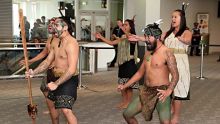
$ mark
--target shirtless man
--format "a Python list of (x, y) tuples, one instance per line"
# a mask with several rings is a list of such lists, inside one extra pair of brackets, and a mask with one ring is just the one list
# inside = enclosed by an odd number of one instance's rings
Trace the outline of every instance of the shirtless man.
[[(52, 122), (52, 124), (54, 124), (56, 122), (56, 118), (58, 114), (58, 112), (55, 108), (54, 106), (54, 102), (47, 98), (48, 94), (47, 82), (48, 83), (50, 83), (51, 79), (52, 72), (53, 62), (52, 63), (50, 66), (47, 70), (47, 77), (43, 79), (43, 80), (41, 84), (40, 89), (44, 95), (46, 99), (46, 101), (49, 111)], [(51, 19), (50, 19), (48, 27), (48, 33), (52, 35), (52, 36), (47, 39), (46, 45), (44, 49), (43, 49), (41, 53), (40, 53), (36, 56), (28, 61), (31, 64), (40, 60), (46, 57), (49, 53), (51, 48), (53, 47), (50, 45), (54, 42), (59, 42), (59, 37), (58, 39), (55, 35), (54, 23), (56, 19), (57, 18), (53, 18)], [(19, 64), (23, 66), (25, 64), (24, 60), (21, 60)], [(47, 111), (43, 113), (48, 113), (48, 111)]]
[[(54, 67), (52, 69), (51, 82), (47, 84), (49, 91), (48, 96), (46, 97), (54, 102), (55, 108), (61, 110), (68, 123), (69, 124), (77, 124), (77, 119), (73, 113), (72, 110), (72, 106), (74, 103), (77, 97), (78, 76), (77, 73), (77, 63), (78, 59), (79, 47), (77, 41), (69, 34), (68, 29), (70, 27), (69, 24), (66, 19), (62, 18), (59, 18), (55, 20), (55, 36), (59, 38), (59, 42), (53, 42), (51, 46), (50, 52), (46, 59), (35, 69), (33, 70), (30, 69), (29, 72), (25, 75), (29, 76), (33, 76), (42, 72), (48, 69), (52, 62), (54, 63)], [(59, 124), (59, 114), (54, 118), (55, 122), (52, 123), (54, 124)]]
[[(124, 85), (119, 85), (118, 88), (119, 90), (123, 90), (136, 82), (142, 78), (142, 76), (145, 76), (145, 82), (143, 86), (140, 90), (140, 95), (131, 102), (128, 107), (123, 113), (125, 119), (128, 124), (137, 124), (138, 122), (135, 117), (138, 113), (142, 112), (143, 115), (146, 121), (150, 121), (152, 119), (152, 115), (155, 108), (157, 109), (159, 116), (161, 124), (169, 124), (171, 117), (171, 100), (170, 96), (172, 92), (178, 81), (179, 77), (176, 62), (174, 55), (167, 47), (163, 45), (161, 41), (159, 40), (162, 32), (159, 27), (155, 24), (150, 24), (145, 28), (145, 32), (147, 47), (148, 51), (145, 54), (143, 62), (141, 66), (134, 76)], [(169, 82), (169, 74), (173, 75), (172, 76), (172, 80)], [(133, 40), (134, 42), (134, 37)]]

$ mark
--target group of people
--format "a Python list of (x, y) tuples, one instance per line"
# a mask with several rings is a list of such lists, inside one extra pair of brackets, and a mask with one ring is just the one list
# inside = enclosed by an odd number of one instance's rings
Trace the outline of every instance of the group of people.
[[(145, 77), (145, 81), (143, 86), (140, 90), (140, 95), (136, 98), (132, 100), (126, 108), (123, 115), (128, 124), (135, 124), (139, 122), (135, 119), (135, 115), (141, 112), (144, 116), (146, 121), (151, 120), (153, 111), (155, 107), (157, 108), (159, 115), (161, 123), (165, 124), (170, 123), (175, 124), (179, 122), (181, 103), (182, 100), (189, 100), (189, 96), (190, 76), (189, 64), (187, 52), (188, 46), (191, 42), (192, 34), (189, 30), (186, 25), (186, 21), (185, 14), (184, 10), (175, 10), (172, 15), (172, 19), (171, 28), (166, 32), (162, 34), (162, 32), (157, 24), (153, 24), (149, 25), (145, 28), (145, 37), (124, 33), (130, 43), (134, 43), (136, 41), (145, 41), (147, 45), (147, 52), (146, 52), (141, 66), (137, 72), (123, 84), (120, 84), (118, 87), (121, 91), (125, 91), (144, 76)], [(119, 41), (119, 40), (112, 41), (112, 43), (108, 42), (101, 37), (97, 36), (95, 37), (99, 38), (108, 44), (112, 44), (117, 41), (123, 42), (123, 40)], [(121, 64), (118, 62), (119, 68), (119, 75), (120, 73), (120, 68)], [(169, 74), (171, 74), (171, 80), (169, 80)], [(160, 76), (160, 78), (157, 77)]]
[[(115, 40), (112, 41), (105, 38), (99, 33), (94, 33), (95, 37), (108, 44), (113, 45), (117, 45), (117, 62), (119, 67), (118, 74), (118, 90), (121, 91), (122, 97), (122, 101), (117, 107), (124, 109), (123, 116), (128, 124), (137, 124), (138, 122), (135, 116), (141, 111), (146, 121), (151, 121), (154, 109), (156, 108), (159, 114), (159, 119), (162, 124), (175, 124), (179, 123), (181, 104), (182, 100), (189, 100), (190, 72), (187, 51), (188, 46), (191, 42), (192, 34), (186, 24), (185, 10), (175, 10), (172, 14), (172, 20), (170, 29), (163, 34), (157, 23), (147, 25), (144, 31), (144, 36), (136, 36), (134, 20), (126, 19), (123, 24), (117, 31), (123, 31), (122, 35), (115, 36)], [(59, 124), (59, 111), (63, 112), (64, 116), (69, 124), (77, 124), (77, 120), (72, 111), (72, 106), (77, 98), (77, 87), (78, 83), (77, 64), (79, 51), (79, 47), (76, 39), (71, 36), (71, 31), (70, 22), (65, 18), (62, 17), (58, 18), (52, 18), (48, 26), (48, 30), (52, 37), (48, 39), (47, 44), (43, 51), (29, 62), (33, 62), (48, 56), (36, 69), (27, 71), (26, 76), (33, 76), (47, 70), (47, 78), (46, 83), (42, 83), (41, 89), (45, 96), (53, 124)], [(147, 50), (139, 70), (136, 65), (137, 61), (137, 41), (141, 41), (146, 42)], [(133, 99), (132, 98), (132, 86), (144, 76), (144, 84), (140, 89), (140, 95)]]
[(31, 38), (35, 43), (40, 42), (41, 42), (42, 39), (47, 39), (48, 35), (47, 29), (47, 25), (48, 25), (46, 21), (46, 17), (44, 16), (42, 16), (41, 19), (36, 19), (36, 22), (34, 22), (34, 26), (31, 30)]
[[(39, 40), (40, 41), (42, 39), (46, 39), (48, 37), (47, 32), (47, 26), (46, 17), (44, 16), (41, 17), (41, 19), (36, 19), (36, 22), (34, 22), (34, 26), (31, 30), (31, 33), (30, 30), (30, 22), (28, 21), (26, 16), (24, 16), (25, 32), (26, 37), (26, 41), (29, 41), (30, 39), (34, 41), (32, 42), (35, 42), (35, 40)], [(20, 25), (19, 26), (20, 28)]]

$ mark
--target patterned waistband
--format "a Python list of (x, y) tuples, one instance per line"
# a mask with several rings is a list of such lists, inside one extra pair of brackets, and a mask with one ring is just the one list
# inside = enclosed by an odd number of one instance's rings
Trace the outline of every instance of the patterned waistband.
[(181, 49), (171, 48), (169, 49), (172, 50), (174, 54), (186, 54), (187, 53), (185, 49)]
[[(61, 77), (65, 72), (62, 71), (58, 71), (54, 69), (52, 69), (53, 75), (56, 77)], [(77, 69), (76, 73), (73, 74), (73, 76), (74, 76), (78, 75), (78, 71)]]
[(147, 90), (158, 90), (156, 89), (166, 90), (168, 87), (168, 85), (154, 86), (148, 86), (145, 84), (144, 83), (144, 88)]

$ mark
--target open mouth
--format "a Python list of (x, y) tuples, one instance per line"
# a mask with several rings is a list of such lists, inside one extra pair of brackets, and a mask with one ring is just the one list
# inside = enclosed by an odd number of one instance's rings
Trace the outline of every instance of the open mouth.
[(176, 22), (172, 22), (173, 27), (175, 24), (176, 26)]

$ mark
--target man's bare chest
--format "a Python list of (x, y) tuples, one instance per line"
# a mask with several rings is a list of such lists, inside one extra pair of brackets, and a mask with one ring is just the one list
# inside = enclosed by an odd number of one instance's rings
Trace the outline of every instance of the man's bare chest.
[(166, 60), (163, 56), (149, 55), (147, 56), (146, 56), (145, 60), (145, 64), (148, 69), (150, 68), (151, 69), (158, 69), (163, 68), (167, 66)]
[(66, 59), (67, 58), (67, 54), (64, 48), (57, 48), (55, 51), (55, 58), (58, 59)]

